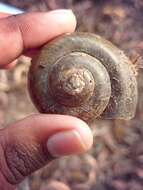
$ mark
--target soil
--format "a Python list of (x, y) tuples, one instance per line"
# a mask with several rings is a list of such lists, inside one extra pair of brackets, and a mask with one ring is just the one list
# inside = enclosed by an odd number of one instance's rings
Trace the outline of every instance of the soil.
[[(138, 69), (138, 79), (139, 99), (135, 118), (130, 121), (112, 120), (97, 120), (95, 124), (92, 127), (94, 135), (94, 146), (92, 150), (85, 155), (69, 157), (54, 161), (51, 164), (35, 173), (28, 178), (28, 186), (26, 181), (18, 189), (43, 190), (61, 189), (82, 190), (143, 190), (143, 80), (142, 76), (143, 72), (141, 68), (143, 67), (143, 62), (142, 58), (143, 54), (143, 32), (142, 28), (143, 24), (143, 1), (139, 0), (120, 0), (116, 1), (112, 0), (51, 0), (44, 1), (36, 0), (3, 0), (3, 2), (9, 3), (25, 10), (30, 11), (45, 11), (60, 8), (71, 8), (76, 14), (78, 20), (77, 31), (86, 31), (98, 34), (109, 40), (125, 51), (135, 65)], [(25, 57), (21, 57), (19, 60), (19, 64), (11, 71), (6, 71), (2, 70), (0, 73), (0, 124), (3, 127), (10, 123), (27, 116), (30, 114), (37, 112), (30, 100), (27, 89), (27, 74), (30, 63), (29, 59)]]

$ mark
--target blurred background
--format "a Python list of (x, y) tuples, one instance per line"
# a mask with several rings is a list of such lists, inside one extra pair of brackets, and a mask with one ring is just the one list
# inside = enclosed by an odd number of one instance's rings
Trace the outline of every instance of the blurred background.
[[(125, 51), (137, 68), (139, 67), (137, 81), (138, 79), (139, 100), (135, 118), (131, 121), (109, 120), (97, 120), (92, 127), (94, 135), (94, 146), (91, 151), (83, 155), (69, 157), (54, 161), (49, 165), (33, 174), (23, 183), (19, 186), (18, 190), (143, 190), (143, 73), (142, 68), (143, 62), (142, 58), (143, 54), (143, 0), (44, 0), (2, 0), (0, 3), (5, 3), (19, 8), (14, 11), (11, 7), (9, 11), (19, 12), (24, 11), (43, 11), (52, 10), (60, 8), (69, 8), (73, 10), (76, 15), (78, 20), (77, 31), (93, 32), (100, 35), (109, 40)], [(30, 59), (22, 56), (19, 60), (19, 64), (13, 69), (9, 71), (1, 70), (0, 73), (0, 126), (4, 127), (8, 124), (31, 114), (37, 112), (30, 100), (27, 89), (27, 74), (30, 64)], [(4, 8), (2, 9), (0, 4), (0, 11), (7, 10)]]

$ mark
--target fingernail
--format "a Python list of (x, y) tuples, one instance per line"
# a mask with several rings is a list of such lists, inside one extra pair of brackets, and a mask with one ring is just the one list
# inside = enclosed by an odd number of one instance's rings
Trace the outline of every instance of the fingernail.
[(89, 143), (86, 143), (86, 140), (88, 141), (89, 140), (87, 136), (87, 140), (84, 132), (84, 137), (82, 132), (82, 136), (77, 130), (71, 130), (69, 131), (59, 132), (49, 138), (47, 144), (48, 151), (50, 152), (52, 156), (57, 157), (64, 156), (68, 155), (81, 153), (89, 149), (90, 146)]
[(49, 13), (56, 14), (73, 14), (73, 11), (70, 9), (57, 9), (52, 11)]
[(51, 10), (50, 14), (53, 14), (51, 15), (57, 17), (55, 18), (55, 22), (58, 21), (58, 22), (61, 21), (59, 22), (64, 23), (65, 27), (66, 27), (65, 23), (70, 22), (75, 24), (76, 26), (76, 18), (73, 12), (71, 11), (73, 10), (67, 9), (60, 9), (52, 11)]

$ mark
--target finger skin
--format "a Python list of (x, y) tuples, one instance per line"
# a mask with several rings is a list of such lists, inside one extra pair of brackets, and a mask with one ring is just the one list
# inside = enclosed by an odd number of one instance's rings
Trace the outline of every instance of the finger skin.
[(4, 13), (0, 12), (0, 19), (3, 18), (10, 16), (12, 14)]
[(8, 64), (3, 65), (1, 66), (0, 64), (0, 69), (10, 70), (11, 69), (18, 63), (18, 59), (17, 59), (12, 62)]
[(39, 47), (45, 44), (45, 43), (59, 35), (66, 33), (70, 33), (74, 31), (76, 26), (76, 21), (75, 17), (72, 13), (71, 11), (62, 10), (62, 11), (41, 12), (33, 13), (27, 13), (5, 17), (0, 19), (0, 53), (0, 64), (1, 68), (4, 65), (12, 62), (28, 49), (38, 48)]
[[(8, 183), (1, 172), (0, 172), (0, 189), (3, 190), (14, 190), (16, 187), (15, 186)], [(11, 14), (1, 13), (0, 14), (0, 18), (4, 18), (9, 16)], [(0, 147), (0, 152), (2, 155), (3, 151)], [(1, 171), (1, 167), (2, 168), (0, 163), (0, 171)], [(7, 67), (6, 65), (6, 68), (7, 69), (10, 69), (8, 68)]]
[[(73, 153), (82, 153), (88, 150), (92, 146), (93, 140), (92, 134), (88, 126), (82, 121), (76, 118), (70, 116), (52, 115), (44, 115), (40, 114), (38, 115), (31, 116), (14, 124), (0, 132), (0, 153), (1, 155), (0, 160), (1, 176), (3, 176), (3, 182), (5, 179), (5, 185), (15, 185), (21, 182), (25, 177), (48, 163), (55, 158), (49, 150), (47, 146), (47, 142), (54, 136), (61, 133), (65, 134), (70, 131), (75, 131), (79, 134), (82, 139), (82, 142), (87, 146), (83, 146), (77, 142), (75, 138), (71, 139), (71, 142), (68, 142), (69, 145), (67, 146), (65, 141), (65, 146), (62, 151), (64, 156), (64, 151), (70, 152), (70, 146)], [(1, 182), (0, 178), (0, 189), (2, 189)], [(8, 189), (11, 190), (14, 186), (12, 187)], [(64, 145), (64, 139), (62, 143)], [(68, 146), (68, 150), (66, 149)]]

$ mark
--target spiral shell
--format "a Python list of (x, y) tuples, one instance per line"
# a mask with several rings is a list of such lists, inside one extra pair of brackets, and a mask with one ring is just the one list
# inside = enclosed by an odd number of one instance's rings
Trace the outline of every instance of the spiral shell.
[(72, 115), (80, 118), (87, 122), (92, 121), (98, 117), (114, 119), (116, 118), (121, 119), (131, 119), (135, 113), (137, 101), (137, 81), (130, 61), (122, 51), (108, 41), (94, 34), (86, 33), (75, 33), (71, 34), (67, 34), (59, 37), (53, 40), (44, 46), (39, 53), (33, 60), (29, 72), (29, 90), (33, 101), (39, 111), (43, 113), (50, 113)]

